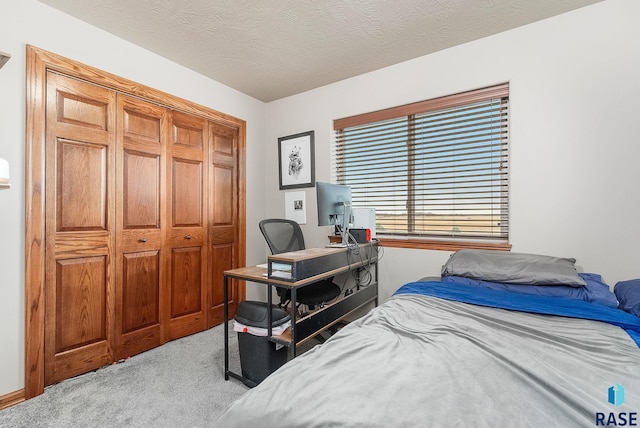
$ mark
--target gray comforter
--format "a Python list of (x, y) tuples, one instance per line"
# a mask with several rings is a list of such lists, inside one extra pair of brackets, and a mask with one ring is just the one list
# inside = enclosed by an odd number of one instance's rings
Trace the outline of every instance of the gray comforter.
[[(287, 363), (258, 386), (239, 398), (217, 422), (220, 427), (448, 427), (586, 427), (611, 422), (612, 413), (619, 426), (621, 417), (629, 421), (630, 412), (640, 412), (640, 350), (622, 329), (601, 322), (496, 309), (417, 295), (397, 295), (362, 318), (348, 325), (324, 344)], [(617, 384), (625, 389), (624, 403), (618, 406), (608, 403), (608, 389), (616, 385), (619, 400), (621, 392)]]

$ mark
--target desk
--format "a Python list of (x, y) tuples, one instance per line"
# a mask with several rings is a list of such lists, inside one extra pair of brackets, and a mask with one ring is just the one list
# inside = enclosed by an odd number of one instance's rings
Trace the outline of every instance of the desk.
[[(354, 248), (315, 248), (269, 256), (266, 268), (258, 266), (245, 267), (224, 271), (224, 323), (225, 345), (225, 381), (231, 376), (242, 381), (243, 377), (229, 370), (229, 335), (228, 324), (229, 320), (228, 301), (230, 279), (242, 280), (267, 285), (267, 303), (270, 308), (272, 304), (272, 286), (291, 290), (291, 307), (295, 308), (297, 289), (335, 275), (359, 269), (373, 269), (370, 283), (365, 286), (358, 286), (356, 291), (347, 296), (341, 295), (334, 301), (298, 319), (295, 310), (291, 310), (291, 327), (280, 336), (273, 336), (271, 328), (271, 311), (267, 311), (268, 340), (289, 347), (291, 356), (295, 358), (297, 346), (336, 323), (348, 315), (370, 302), (378, 303), (378, 244), (369, 243), (359, 245)], [(272, 269), (274, 263), (290, 265), (290, 274), (286, 278), (276, 277)]]

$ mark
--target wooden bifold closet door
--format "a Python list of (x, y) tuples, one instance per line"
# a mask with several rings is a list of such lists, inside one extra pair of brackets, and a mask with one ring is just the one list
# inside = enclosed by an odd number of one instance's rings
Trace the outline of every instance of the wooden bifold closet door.
[(239, 266), (239, 241), (238, 128), (127, 95), (114, 90), (49, 71), (46, 75), (45, 211), (46, 217), (44, 348), (45, 384), (55, 383), (218, 324), (223, 320), (222, 271)]
[(116, 95), (111, 91), (50, 72), (47, 78), (46, 168), (46, 266), (45, 369), (45, 383), (50, 384), (102, 366), (113, 361), (114, 309), (115, 295), (113, 257), (115, 230), (114, 210), (115, 206), (115, 127)]
[(168, 132), (167, 113), (164, 108), (119, 94), (117, 111), (118, 123), (117, 171), (116, 232), (116, 287), (117, 291), (116, 314), (117, 325), (116, 334), (116, 359), (121, 359), (160, 345), (164, 342), (164, 335), (162, 317), (164, 301), (161, 297), (162, 285), (166, 280), (166, 270), (167, 258), (165, 253), (166, 231), (166, 136)]

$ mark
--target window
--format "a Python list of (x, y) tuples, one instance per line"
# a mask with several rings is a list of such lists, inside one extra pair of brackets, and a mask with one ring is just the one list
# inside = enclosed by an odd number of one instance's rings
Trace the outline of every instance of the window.
[(334, 121), (334, 152), (336, 182), (352, 186), (353, 207), (376, 208), (376, 232), (383, 242), (404, 242), (410, 244), (398, 246), (420, 247), (423, 242), (433, 242), (445, 248), (507, 248), (509, 235), (508, 212), (508, 84), (496, 86), (351, 117)]

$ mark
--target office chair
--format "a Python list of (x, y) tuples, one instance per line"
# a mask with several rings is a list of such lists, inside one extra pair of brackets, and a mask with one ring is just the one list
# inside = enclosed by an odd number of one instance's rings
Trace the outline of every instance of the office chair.
[[(259, 227), (272, 253), (277, 254), (305, 249), (304, 239), (302, 231), (298, 223), (294, 221), (285, 219), (266, 219), (259, 222)], [(297, 289), (297, 303), (305, 305), (311, 310), (318, 306), (322, 306), (326, 303), (336, 298), (341, 292), (340, 287), (333, 283), (333, 277), (331, 277)], [(276, 288), (277, 293), (280, 298), (280, 307), (286, 307), (291, 299), (290, 289)]]

